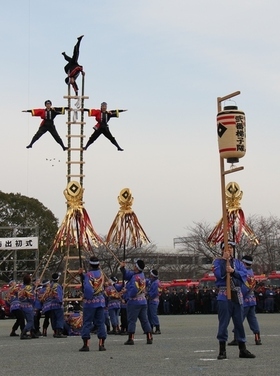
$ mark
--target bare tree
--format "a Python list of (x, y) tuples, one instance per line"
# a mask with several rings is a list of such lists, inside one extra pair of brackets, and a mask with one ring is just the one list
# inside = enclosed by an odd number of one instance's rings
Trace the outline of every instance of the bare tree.
[[(251, 242), (244, 232), (237, 246), (236, 257), (241, 258), (246, 254), (252, 255), (254, 259), (254, 272), (260, 274), (267, 273), (274, 269), (280, 269), (280, 222), (279, 218), (272, 216), (265, 218), (261, 216), (250, 216), (246, 221), (254, 232), (259, 241), (259, 244), (255, 244)], [(195, 255), (198, 257), (198, 261), (196, 265), (194, 265), (194, 272), (196, 277), (200, 277), (206, 272), (211, 270), (211, 263), (213, 259), (220, 255), (220, 245), (211, 246), (207, 243), (207, 239), (213, 228), (209, 224), (200, 222), (188, 228), (188, 233), (186, 237), (180, 238), (181, 246), (180, 252), (185, 254), (187, 253), (190, 257)], [(231, 232), (229, 236), (233, 236)]]

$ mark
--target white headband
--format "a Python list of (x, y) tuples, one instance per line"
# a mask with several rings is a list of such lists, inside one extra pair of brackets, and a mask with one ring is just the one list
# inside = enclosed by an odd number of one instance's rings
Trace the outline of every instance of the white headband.
[(247, 260), (243, 258), (242, 261), (243, 262), (249, 265), (250, 265), (254, 262), (253, 261)]
[(99, 265), (99, 261), (89, 261), (89, 264), (92, 265)]

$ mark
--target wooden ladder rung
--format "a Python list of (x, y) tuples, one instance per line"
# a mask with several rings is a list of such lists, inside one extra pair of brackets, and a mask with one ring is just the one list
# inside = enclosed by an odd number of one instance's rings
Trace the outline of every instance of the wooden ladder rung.
[(69, 134), (71, 135), (66, 135), (66, 137), (71, 138), (71, 137), (76, 138), (84, 138), (87, 136), (83, 135), (73, 135)]
[(79, 270), (67, 270), (68, 273), (71, 274), (69, 273), (73, 274), (77, 274), (78, 275)]
[(74, 283), (70, 284), (66, 284), (64, 285), (71, 288), (72, 287), (80, 287), (81, 285), (81, 283), (73, 284)]
[(62, 300), (67, 301), (81, 301), (84, 299), (81, 297), (75, 297), (73, 298), (65, 298)]
[(85, 175), (81, 174), (67, 174), (66, 177), (85, 177)]
[(87, 96), (73, 96), (69, 95), (71, 96), (66, 95), (68, 96), (63, 96), (63, 98), (74, 99), (89, 99), (89, 97)]
[(66, 161), (66, 164), (85, 164), (85, 162), (83, 161)]
[(75, 125), (73, 124), (82, 125), (86, 124), (86, 122), (80, 122), (74, 121), (76, 122), (67, 122), (65, 123), (69, 125), (71, 124)]

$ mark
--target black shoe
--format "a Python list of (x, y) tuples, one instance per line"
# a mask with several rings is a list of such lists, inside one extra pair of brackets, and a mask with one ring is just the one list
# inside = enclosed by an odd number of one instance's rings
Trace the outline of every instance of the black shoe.
[(158, 334), (161, 334), (161, 331), (159, 330), (156, 330), (156, 331), (152, 333), (156, 335)]
[(27, 149), (32, 148), (32, 145), (30, 144), (27, 146), (26, 147)]
[(10, 334), (11, 338), (13, 336), (17, 336), (18, 338), (19, 334), (18, 334), (14, 331), (13, 330)]
[(87, 147), (83, 147), (83, 151), (86, 151), (87, 149)]
[(109, 335), (113, 335), (117, 334), (117, 331), (116, 330), (112, 330), (107, 333)]
[(123, 151), (125, 150), (119, 147), (116, 149), (119, 151)]
[(134, 345), (134, 340), (133, 339), (129, 339), (123, 344), (126, 345)]
[(257, 357), (246, 349), (244, 350), (240, 350), (239, 357), (240, 358), (254, 358)]
[(257, 339), (256, 341), (255, 339), (255, 344), (258, 345), (262, 345), (261, 339)]
[(222, 360), (227, 358), (226, 353), (227, 352), (223, 352), (219, 354), (217, 358), (218, 360)]
[(22, 334), (20, 337), (21, 340), (30, 339), (31, 339), (31, 336), (30, 336), (26, 334)]
[(228, 346), (238, 346), (238, 343), (236, 339), (232, 340), (232, 341), (228, 343)]
[(99, 351), (106, 351), (106, 347), (105, 349), (104, 345), (100, 345), (99, 347)]
[(88, 352), (89, 350), (89, 346), (85, 345), (83, 347), (79, 349), (79, 351), (84, 352)]
[(149, 339), (148, 338), (146, 343), (149, 344), (153, 344), (153, 340), (154, 339), (150, 338)]
[(67, 335), (65, 335), (61, 333), (57, 334), (54, 334), (53, 337), (56, 338), (67, 338)]
[(76, 39), (81, 40), (84, 36), (85, 35), (82, 35)]
[(68, 147), (64, 146), (63, 147), (64, 152), (65, 151), (69, 149)]

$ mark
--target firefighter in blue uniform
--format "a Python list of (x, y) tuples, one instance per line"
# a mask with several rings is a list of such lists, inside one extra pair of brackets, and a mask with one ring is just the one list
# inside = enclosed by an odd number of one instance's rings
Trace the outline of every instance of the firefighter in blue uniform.
[[(216, 285), (219, 289), (217, 298), (218, 310), (218, 319), (219, 321), (217, 338), (219, 341), (219, 354), (217, 359), (226, 359), (226, 342), (228, 339), (228, 326), (231, 318), (233, 320), (235, 333), (239, 348), (239, 358), (255, 358), (255, 356), (248, 351), (245, 344), (246, 340), (243, 324), (243, 298), (241, 290), (241, 286), (247, 281), (247, 271), (243, 263), (233, 257), (235, 243), (229, 240), (228, 245), (228, 250), (227, 252), (223, 242), (221, 243), (222, 257), (215, 259), (213, 264), (215, 277), (216, 277)], [(231, 299), (227, 299), (227, 292), (226, 281), (228, 272), (230, 276)], [(227, 260), (230, 263), (227, 265)]]
[(8, 293), (5, 299), (10, 309), (10, 311), (11, 315), (15, 317), (16, 319), (11, 331), (10, 336), (19, 336), (16, 332), (16, 330), (20, 327), (21, 333), (25, 327), (25, 323), (23, 311), (21, 309), (20, 302), (18, 296), (19, 291), (20, 287), (21, 286), (17, 285), (16, 281), (13, 280), (9, 282), (9, 286), (10, 286)]
[(127, 313), (128, 327), (127, 331), (129, 336), (127, 341), (123, 344), (128, 345), (134, 345), (134, 336), (136, 328), (136, 323), (138, 318), (139, 318), (142, 328), (147, 337), (147, 344), (153, 344), (152, 330), (148, 319), (147, 310), (147, 301), (145, 295), (146, 282), (145, 277), (143, 272), (145, 265), (143, 260), (137, 260), (134, 267), (134, 271), (127, 270), (125, 267), (125, 262), (120, 262), (120, 269), (123, 274), (124, 281), (127, 281), (125, 289), (127, 301)]
[(54, 338), (65, 338), (68, 336), (63, 334), (64, 324), (64, 320), (63, 297), (63, 290), (62, 286), (58, 282), (61, 274), (59, 273), (53, 273), (52, 276), (52, 281), (50, 289), (51, 291), (51, 317), (52, 327), (54, 331)]
[(158, 310), (160, 292), (161, 292), (160, 282), (158, 278), (158, 272), (156, 269), (152, 269), (150, 273), (150, 278), (146, 280), (146, 294), (148, 306), (148, 318), (152, 329), (152, 331), (154, 326), (155, 328), (155, 332), (154, 330), (153, 334), (161, 334), (160, 327), (159, 319), (157, 314)]
[[(255, 338), (255, 345), (262, 345), (260, 334), (260, 330), (258, 321), (256, 315), (256, 298), (254, 290), (256, 282), (252, 268), (253, 260), (252, 256), (248, 255), (243, 256), (242, 261), (247, 270), (248, 275), (247, 276), (247, 280), (245, 284), (242, 284), (242, 291), (244, 303), (243, 304), (243, 322), (246, 317), (250, 328), (254, 334)], [(227, 345), (238, 345), (238, 344), (236, 339), (234, 335), (234, 340)]]
[(83, 340), (83, 347), (78, 351), (89, 351), (89, 341), (91, 337), (90, 332), (91, 334), (92, 322), (97, 328), (97, 336), (99, 340), (99, 351), (105, 351), (106, 349), (104, 345), (107, 334), (106, 335), (104, 309), (105, 305), (104, 290), (104, 276), (99, 266), (99, 259), (93, 256), (89, 259), (89, 263), (91, 270), (83, 274), (83, 268), (79, 268), (79, 273), (83, 283), (83, 291), (84, 295), (83, 300), (83, 325), (81, 333), (81, 336)]
[(105, 290), (105, 295), (107, 296), (108, 300), (108, 312), (112, 326), (112, 330), (107, 334), (119, 334), (120, 332), (119, 324), (119, 320), (121, 305), (121, 296), (122, 284), (119, 284), (118, 281), (117, 277), (113, 276), (111, 276), (109, 283)]

